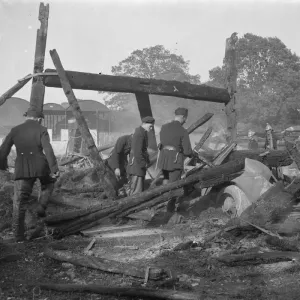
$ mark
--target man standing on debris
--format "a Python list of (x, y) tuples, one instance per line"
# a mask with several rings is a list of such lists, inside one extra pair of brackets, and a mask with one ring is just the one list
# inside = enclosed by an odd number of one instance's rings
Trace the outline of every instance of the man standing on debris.
[(251, 150), (258, 150), (259, 146), (257, 137), (255, 132), (251, 130), (249, 130), (248, 135), (249, 140), (248, 145), (248, 149)]
[(130, 154), (133, 134), (129, 134), (131, 135), (125, 135), (118, 138), (110, 156), (106, 160), (108, 165), (114, 172), (116, 176), (119, 181), (119, 188), (123, 187), (123, 185), (127, 183), (127, 176), (126, 169), (128, 165), (128, 155)]
[(277, 150), (277, 138), (275, 136), (273, 129), (270, 125), (271, 124), (267, 123), (265, 131), (266, 131), (265, 147), (264, 148), (266, 149)]
[(177, 108), (175, 111), (175, 118), (172, 122), (165, 124), (161, 127), (160, 135), (159, 154), (158, 153), (157, 167), (162, 170), (164, 178), (162, 183), (165, 184), (179, 180), (181, 177), (184, 165), (184, 161), (185, 157), (193, 157), (193, 152), (191, 146), (189, 135), (187, 131), (183, 126), (187, 119), (188, 115), (188, 109), (184, 108)]
[(149, 159), (149, 155), (147, 151), (148, 145), (148, 137), (147, 133), (154, 129), (153, 128), (155, 121), (153, 117), (147, 116), (142, 119), (142, 125), (136, 129), (133, 135), (132, 139), (132, 143), (130, 156), (129, 163), (127, 170), (128, 174), (131, 176), (130, 181), (130, 186), (129, 195), (132, 195), (144, 191), (144, 182), (147, 168), (150, 162)]
[(13, 128), (3, 142), (0, 148), (0, 170), (8, 169), (7, 158), (13, 145), (15, 145), (17, 157), (15, 163), (15, 193), (13, 203), (13, 223), (12, 225), (16, 241), (23, 241), (25, 238), (25, 230), (24, 225), (27, 206), (36, 179), (39, 179), (41, 186), (41, 192), (37, 209), (37, 215), (44, 218), (49, 198), (54, 188), (54, 183), (59, 174), (58, 164), (52, 148), (47, 130), (48, 129), (40, 124), (44, 115), (30, 108), (24, 115), (27, 120), (23, 123)]

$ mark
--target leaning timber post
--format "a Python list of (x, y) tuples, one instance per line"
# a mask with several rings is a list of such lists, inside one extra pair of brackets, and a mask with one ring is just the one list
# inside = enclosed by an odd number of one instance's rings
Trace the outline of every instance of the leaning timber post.
[(31, 77), (31, 75), (27, 75), (26, 77), (20, 80), (12, 87), (3, 94), (0, 97), (0, 106), (2, 106), (6, 101), (6, 100), (10, 98), (16, 93), (23, 87), (27, 84), (26, 83), (30, 81)]
[[(149, 95), (148, 93), (139, 92), (135, 93), (135, 94), (141, 119), (147, 116), (149, 116), (153, 117)], [(148, 133), (148, 147), (151, 149), (156, 151), (157, 149), (157, 145), (154, 127), (153, 130), (149, 132)]]
[(71, 87), (66, 73), (63, 67), (58, 54), (55, 49), (50, 51), (50, 54), (56, 69), (61, 82), (62, 87), (67, 98), (71, 108), (74, 116), (78, 124), (79, 129), (82, 137), (85, 142), (91, 158), (95, 166), (102, 185), (107, 196), (114, 198), (116, 195), (116, 191), (117, 181), (113, 171), (108, 168), (104, 163), (99, 154), (98, 150), (96, 146), (93, 138), (90, 132), (87, 124), (74, 93)]
[(230, 38), (226, 38), (226, 45), (224, 62), (226, 78), (226, 85), (228, 92), (230, 96), (230, 100), (225, 106), (225, 111), (227, 118), (227, 130), (229, 135), (229, 139), (233, 142), (236, 142), (237, 136), (237, 121), (236, 102), (237, 80), (237, 64), (236, 43), (238, 39), (237, 33), (233, 33)]
[[(34, 63), (34, 68), (33, 73), (42, 73), (44, 69), (45, 52), (46, 48), (47, 34), (48, 27), (49, 7), (48, 3), (45, 7), (44, 3), (40, 3), (39, 14), (38, 18), (41, 23), (40, 27), (37, 31), (36, 45)], [(41, 76), (33, 77), (32, 84), (30, 100), (30, 107), (42, 113), (43, 109), (45, 91), (45, 87), (43, 82), (43, 78)]]

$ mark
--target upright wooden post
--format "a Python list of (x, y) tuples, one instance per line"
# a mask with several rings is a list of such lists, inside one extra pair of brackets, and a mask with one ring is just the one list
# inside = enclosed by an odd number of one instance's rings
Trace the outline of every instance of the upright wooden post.
[[(147, 116), (149, 116), (153, 117), (152, 112), (149, 96), (149, 94), (147, 93), (139, 92), (135, 93), (135, 94), (141, 119)], [(148, 147), (156, 151), (157, 149), (157, 145), (155, 133), (155, 132), (154, 128), (152, 131), (148, 132)]]
[[(33, 73), (39, 73), (43, 72), (44, 68), (44, 63), (46, 46), (48, 25), (49, 9), (49, 3), (45, 7), (44, 3), (40, 3), (39, 14), (38, 18), (41, 23), (40, 27), (37, 31), (36, 45), (34, 63), (34, 68)], [(33, 78), (32, 82), (32, 86), (30, 100), (30, 107), (42, 113), (43, 109), (45, 91), (45, 87), (43, 82), (43, 78), (40, 76), (38, 76)]]
[(224, 63), (226, 75), (226, 85), (228, 92), (230, 96), (230, 100), (225, 106), (225, 112), (227, 116), (227, 129), (231, 142), (236, 142), (237, 136), (237, 124), (236, 101), (237, 79), (237, 74), (236, 43), (238, 39), (237, 33), (233, 33), (230, 38), (226, 38), (226, 45)]
[(68, 78), (60, 60), (59, 56), (56, 50), (51, 50), (50, 54), (56, 69), (61, 82), (62, 87), (70, 105), (74, 116), (78, 124), (79, 129), (82, 137), (85, 143), (90, 154), (91, 159), (96, 167), (98, 175), (105, 191), (108, 197), (116, 197), (116, 192), (117, 181), (113, 172), (107, 167), (105, 165), (99, 154), (98, 150), (96, 146), (93, 138), (89, 130), (87, 123), (79, 106), (78, 102), (70, 85)]

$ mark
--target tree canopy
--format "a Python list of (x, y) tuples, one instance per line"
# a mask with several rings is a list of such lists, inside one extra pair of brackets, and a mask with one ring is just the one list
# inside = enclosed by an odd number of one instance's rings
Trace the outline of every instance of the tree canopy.
[[(291, 52), (281, 40), (275, 37), (262, 37), (249, 33), (240, 38), (237, 43), (237, 50), (238, 56), (237, 60), (238, 70), (238, 121), (240, 122), (256, 124), (263, 127), (267, 122), (281, 128), (285, 126), (298, 124), (299, 114), (296, 109), (300, 107), (299, 101), (300, 97), (300, 58), (295, 54)], [(225, 70), (223, 66), (219, 66), (209, 70), (210, 84), (214, 86), (224, 87)]]
[[(140, 77), (144, 78), (155, 79), (175, 80), (183, 82), (185, 81), (195, 84), (200, 84), (200, 75), (191, 75), (189, 71), (189, 61), (185, 60), (181, 55), (177, 55), (166, 49), (161, 45), (157, 45), (150, 47), (133, 51), (127, 58), (123, 60), (117, 65), (112, 67), (112, 74), (117, 75)], [(190, 108), (199, 108), (195, 111), (190, 110), (191, 114), (200, 115), (207, 111), (205, 104), (202, 102), (190, 100), (184, 100), (180, 98), (172, 97), (166, 97), (154, 95), (150, 95), (150, 99), (153, 113), (159, 124), (173, 117), (175, 107), (180, 105)], [(124, 94), (120, 93), (114, 94), (111, 93), (105, 100), (105, 104), (112, 109), (137, 110), (137, 106), (134, 94)]]

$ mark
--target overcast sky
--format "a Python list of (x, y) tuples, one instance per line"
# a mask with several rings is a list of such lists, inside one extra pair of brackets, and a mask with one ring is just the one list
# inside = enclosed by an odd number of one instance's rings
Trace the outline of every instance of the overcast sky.
[[(83, 0), (77, 1), (54, 0), (43, 2), (50, 4), (50, 10), (45, 68), (54, 67), (48, 51), (56, 48), (65, 69), (98, 73), (110, 74), (112, 66), (124, 59), (134, 50), (161, 44), (172, 51), (190, 61), (190, 70), (192, 74), (200, 74), (202, 83), (208, 79), (208, 70), (222, 63), (225, 47), (225, 39), (235, 31), (242, 35), (248, 32), (265, 37), (272, 37), (276, 36), (282, 40), (288, 48), (300, 55), (300, 40), (299, 36), (300, 20), (300, 2), (294, 0), (270, 1), (189, 1), (185, 0), (177, 1), (165, 0), (113, 1), (93, 1)], [(0, 96), (19, 79), (32, 72), (36, 35), (36, 31), (40, 25), (38, 19), (39, 1), (33, 0), (0, 0)], [(46, 88), (45, 102), (61, 103), (67, 101), (61, 89)], [(97, 92), (75, 90), (77, 98), (97, 100), (101, 99)], [(29, 82), (16, 96), (29, 100), (31, 87)]]

